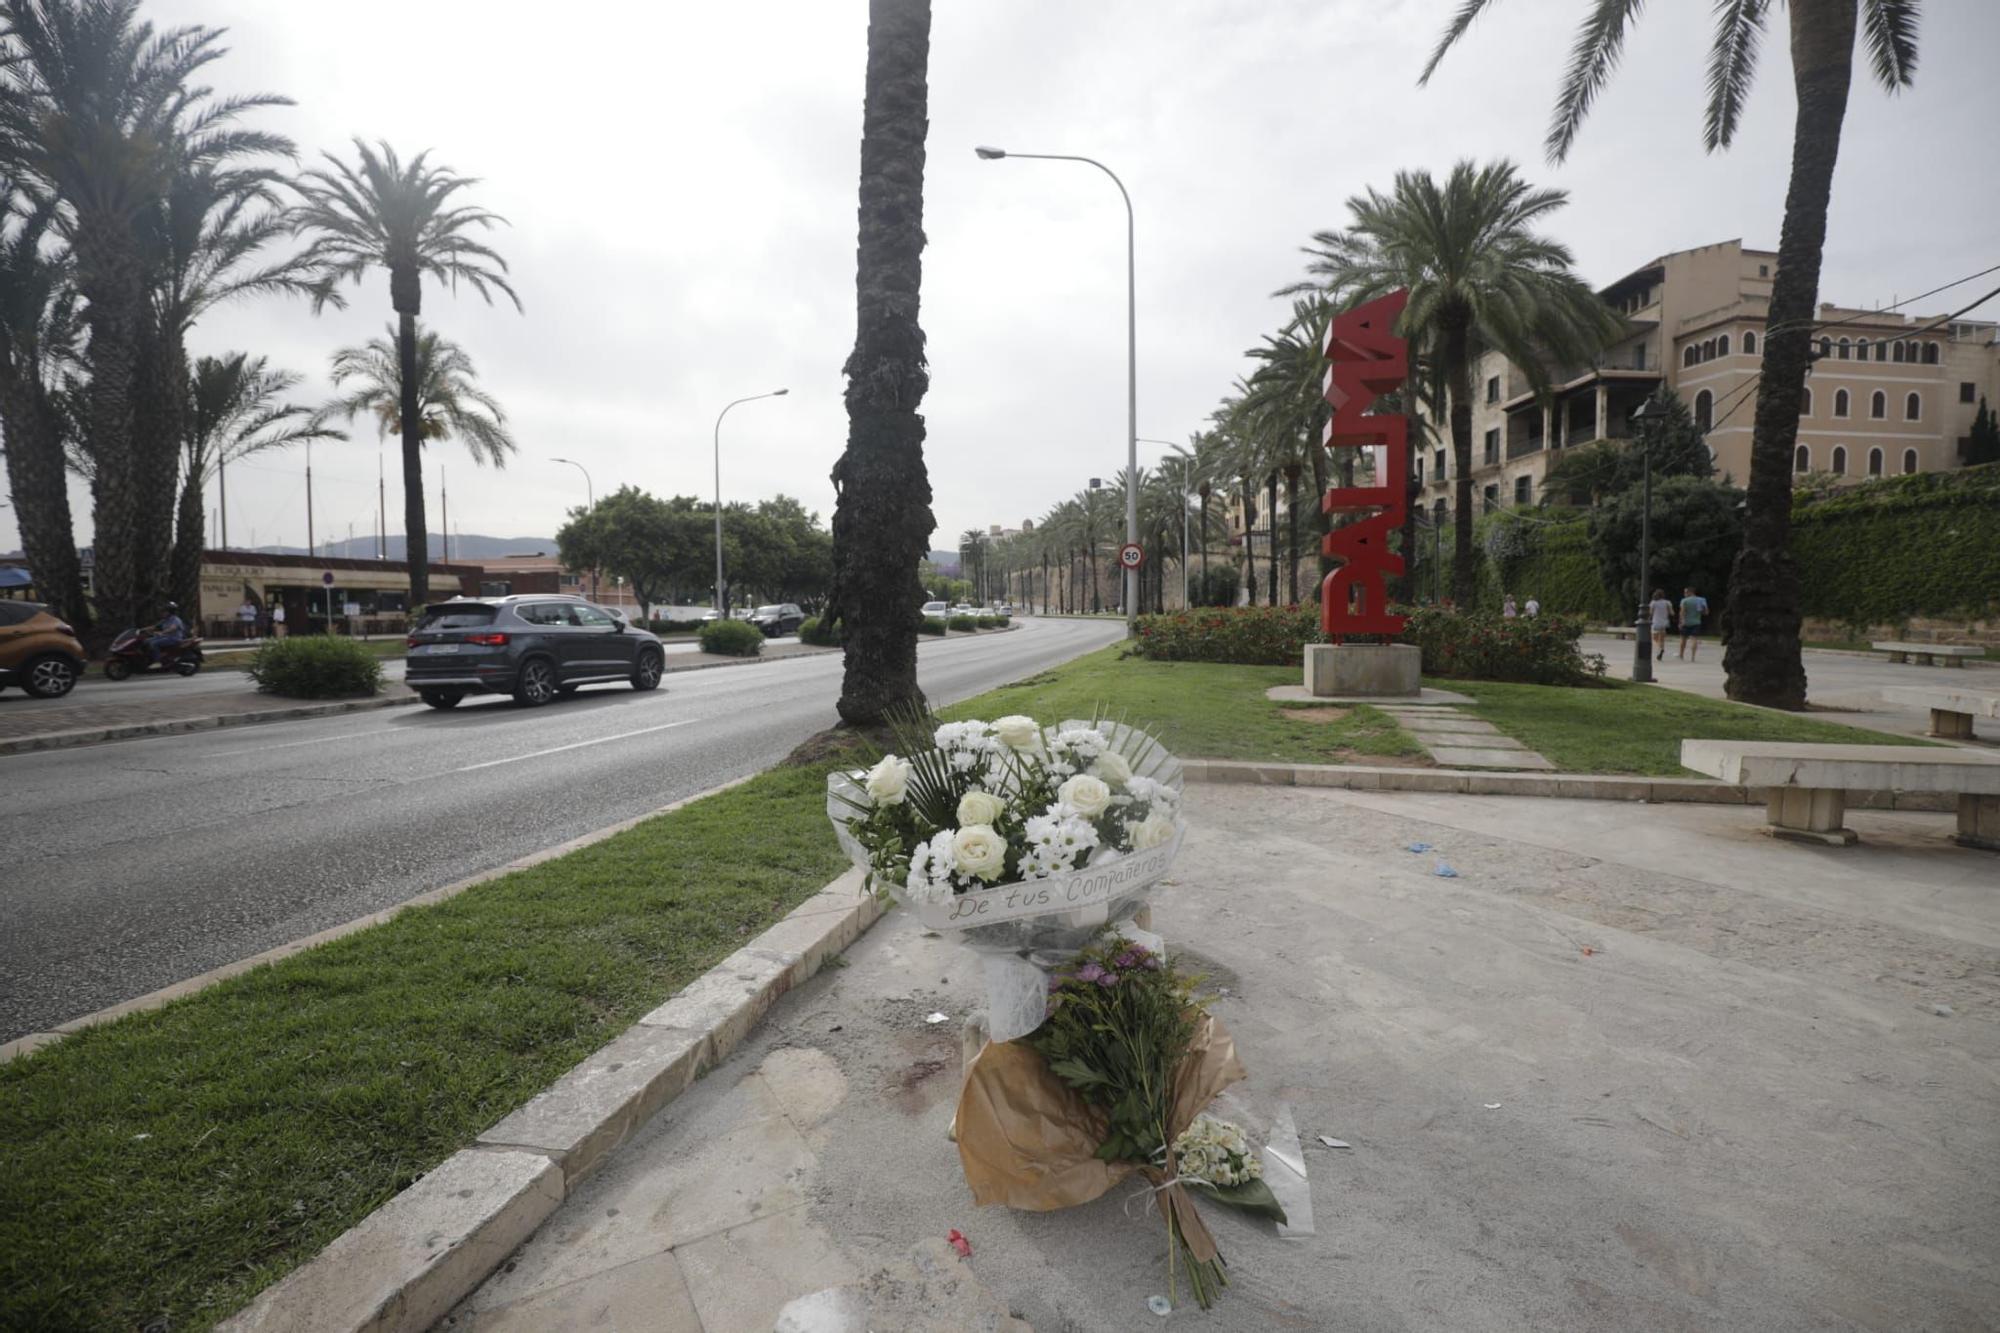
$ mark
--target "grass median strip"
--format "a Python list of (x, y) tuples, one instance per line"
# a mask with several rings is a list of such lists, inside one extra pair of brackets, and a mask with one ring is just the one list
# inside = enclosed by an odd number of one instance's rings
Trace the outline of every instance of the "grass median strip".
[(1131, 724), (1146, 727), (1179, 757), (1323, 763), (1422, 755), (1422, 747), (1387, 716), (1366, 706), (1347, 709), (1344, 716), (1328, 717), (1335, 710), (1282, 708), (1264, 697), (1270, 686), (1299, 682), (1298, 668), (1153, 661), (1120, 657), (1121, 646), (1113, 645), (1022, 681), (995, 689), (941, 712), (948, 719), (1027, 714), (1046, 722), (1088, 717), (1107, 708)]
[(824, 763), (777, 769), (603, 841), (230, 981), (163, 1009), (92, 1029), (0, 1068), (0, 1328), (135, 1329), (164, 1316), (174, 1330), (208, 1328), (819, 889), (846, 865), (825, 818)]

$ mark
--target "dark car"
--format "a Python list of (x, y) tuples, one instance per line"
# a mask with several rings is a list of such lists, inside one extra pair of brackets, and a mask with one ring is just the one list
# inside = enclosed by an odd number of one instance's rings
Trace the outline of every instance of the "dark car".
[(17, 684), (29, 694), (41, 698), (59, 698), (69, 693), (84, 669), (86, 659), (73, 629), (44, 605), (26, 601), (0, 600), (0, 688)]
[(590, 683), (623, 681), (642, 691), (657, 687), (664, 669), (664, 652), (653, 634), (631, 627), (608, 611), (576, 597), (519, 595), (491, 598), (465, 598), (427, 606), (408, 637), (405, 681), (432, 708), (452, 709), (469, 693), (510, 693), (522, 705), (535, 707)]
[(757, 607), (748, 617), (749, 622), (761, 630), (766, 637), (776, 637), (797, 632), (807, 617), (797, 604), (777, 604)]

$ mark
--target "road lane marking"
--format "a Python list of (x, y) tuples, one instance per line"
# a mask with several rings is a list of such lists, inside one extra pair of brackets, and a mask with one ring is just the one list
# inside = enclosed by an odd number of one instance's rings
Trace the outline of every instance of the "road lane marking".
[[(234, 756), (307, 745), (318, 745), (395, 732), (409, 732), (407, 727), (385, 727), (325, 737), (317, 737), (268, 745), (235, 749), (194, 756), (195, 758), (208, 759)], [(180, 739), (187, 739), (184, 733)]]
[(449, 771), (456, 773), (473, 771), (629, 738), (692, 724), (703, 719), (690, 718), (674, 722), (605, 737), (591, 739), (510, 757), (463, 766)]

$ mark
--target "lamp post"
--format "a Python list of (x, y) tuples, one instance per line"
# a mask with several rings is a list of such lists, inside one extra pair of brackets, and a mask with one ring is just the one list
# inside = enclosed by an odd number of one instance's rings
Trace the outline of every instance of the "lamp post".
[[(1118, 188), (1127, 212), (1128, 346), (1128, 481), (1126, 499), (1126, 542), (1136, 544), (1138, 540), (1136, 481), (1137, 473), (1136, 450), (1136, 334), (1135, 223), (1129, 193), (1117, 175), (1101, 162), (1087, 156), (1055, 154), (1015, 153), (988, 146), (979, 146), (974, 151), (981, 160), (997, 160), (1009, 157), (1086, 163), (1104, 172)], [(1137, 570), (1123, 569), (1127, 637), (1134, 635), (1137, 598)]]
[[(559, 457), (552, 457), (551, 461), (578, 467), (585, 477), (588, 504), (587, 512), (594, 511), (594, 487), (587, 469), (580, 462)], [(591, 573), (591, 601), (596, 602), (598, 593), (598, 573), (594, 564)]]
[(732, 408), (742, 403), (788, 394), (788, 387), (731, 401), (719, 413), (714, 426), (714, 463), (715, 485), (714, 531), (716, 572), (714, 601), (718, 620), (727, 619), (729, 612), (725, 595), (719, 454), (720, 429), (723, 419)]
[(1667, 407), (1655, 397), (1650, 397), (1630, 414), (1638, 430), (1638, 439), (1642, 452), (1643, 479), (1642, 488), (1642, 522), (1639, 573), (1639, 606), (1635, 624), (1635, 656), (1631, 680), (1640, 683), (1653, 682), (1648, 586), (1650, 581), (1650, 513), (1651, 479), (1650, 465), (1651, 423), (1662, 420), (1668, 415)]

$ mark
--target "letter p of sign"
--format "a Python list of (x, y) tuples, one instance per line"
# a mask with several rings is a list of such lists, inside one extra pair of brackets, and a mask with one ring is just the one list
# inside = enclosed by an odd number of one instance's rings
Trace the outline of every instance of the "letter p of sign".
[(1322, 629), (1334, 643), (1351, 633), (1397, 634), (1406, 620), (1388, 613), (1387, 577), (1403, 573), (1404, 560), (1389, 549), (1389, 536), (1401, 528), (1406, 517), (1408, 462), (1407, 418), (1403, 414), (1370, 412), (1377, 398), (1402, 388), (1408, 373), (1407, 343), (1391, 331), (1409, 299), (1406, 288), (1356, 307), (1334, 318), (1324, 350), (1330, 365), (1325, 378), (1325, 398), (1333, 410), (1323, 441), (1328, 448), (1378, 448), (1377, 486), (1328, 489), (1321, 504), (1328, 514), (1377, 511), (1328, 533), (1323, 553), (1343, 563), (1326, 577), (1321, 590)]

